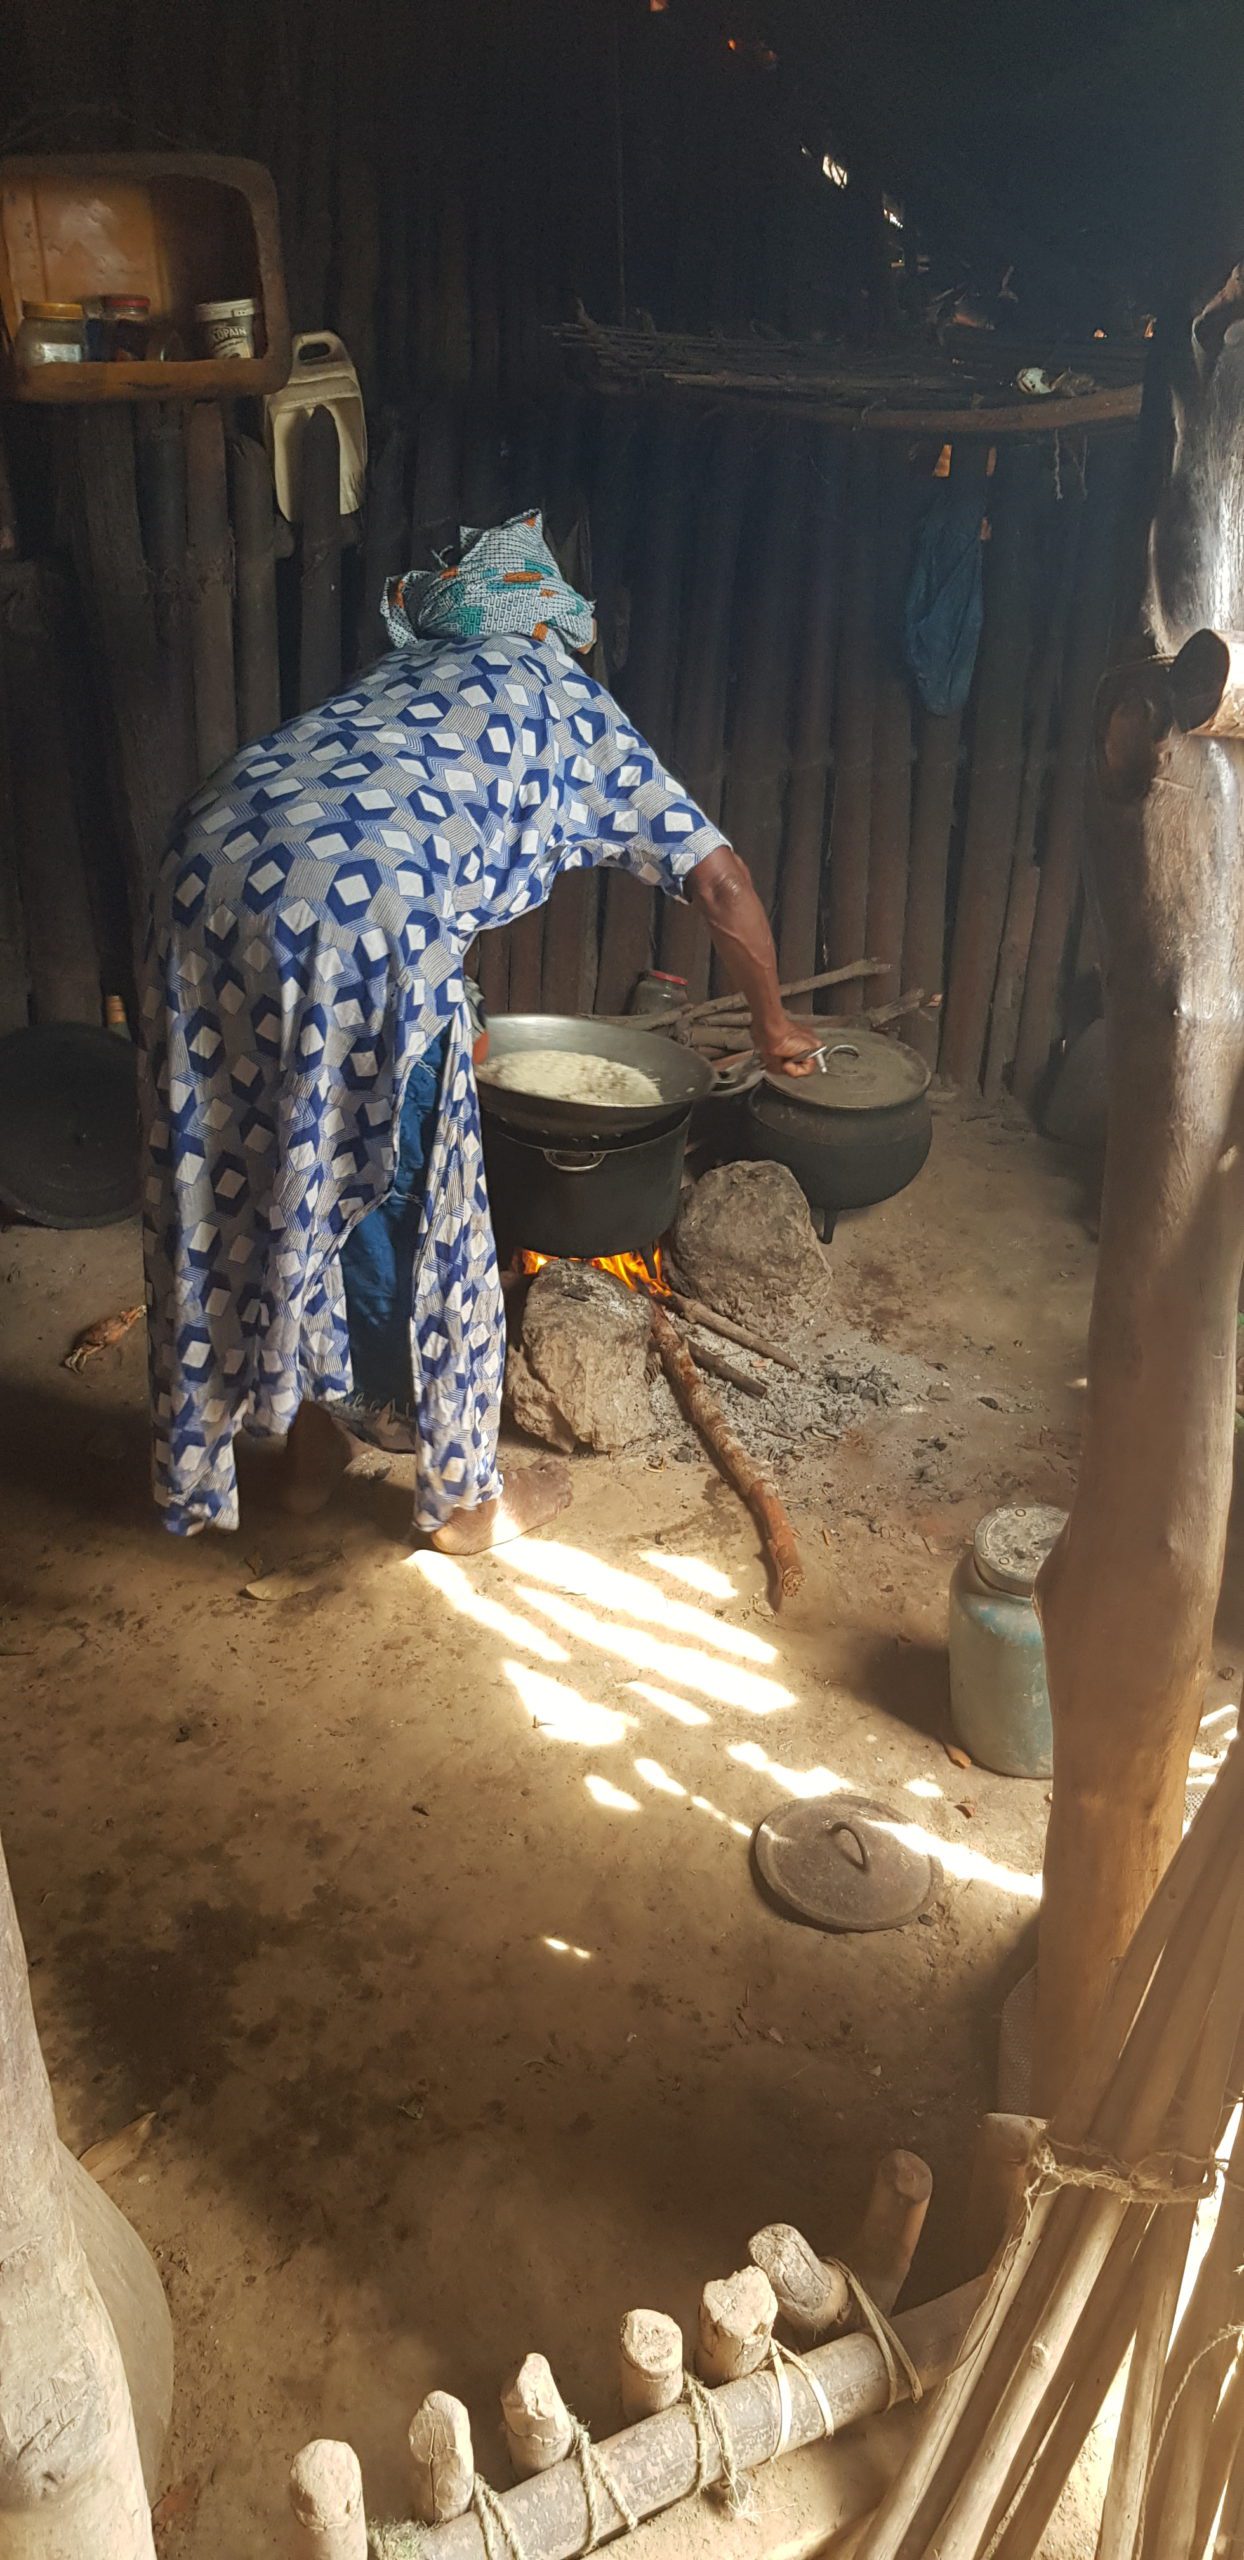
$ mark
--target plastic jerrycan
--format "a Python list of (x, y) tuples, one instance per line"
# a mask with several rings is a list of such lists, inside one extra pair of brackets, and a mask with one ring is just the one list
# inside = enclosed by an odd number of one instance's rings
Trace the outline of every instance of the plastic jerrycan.
[(302, 441), (309, 414), (322, 406), (332, 411), (338, 430), (340, 461), (340, 511), (343, 516), (357, 511), (363, 500), (368, 450), (366, 420), (360, 387), (353, 363), (340, 337), (327, 329), (300, 333), (293, 338), (290, 378), (283, 388), (265, 398), (265, 430), (279, 510), (288, 522), (300, 521), (302, 504)]

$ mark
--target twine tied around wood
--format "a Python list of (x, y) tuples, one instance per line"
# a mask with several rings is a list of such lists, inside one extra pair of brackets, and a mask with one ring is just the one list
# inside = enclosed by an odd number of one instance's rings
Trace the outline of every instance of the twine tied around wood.
[(1059, 2144), (1045, 2135), (1034, 2148), (1024, 2197), (1026, 2222), (1038, 2200), (1063, 2188), (1085, 2188), (1112, 2195), (1123, 2203), (1153, 2207), (1197, 2205), (1215, 2194), (1222, 2175), (1221, 2164), (1214, 2158), (1197, 2161), (1180, 2152), (1154, 2153), (1137, 2162), (1128, 2162), (1096, 2146)]

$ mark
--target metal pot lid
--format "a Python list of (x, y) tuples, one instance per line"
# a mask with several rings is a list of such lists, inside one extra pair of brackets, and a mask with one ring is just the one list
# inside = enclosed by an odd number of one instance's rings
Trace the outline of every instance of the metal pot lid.
[(1034, 1505), (996, 1509), (978, 1524), (973, 1539), (974, 1560), (981, 1577), (994, 1588), (1026, 1596), (1032, 1595), (1038, 1573), (1066, 1523), (1067, 1512), (1055, 1506)]
[(920, 1055), (902, 1043), (865, 1029), (847, 1031), (836, 1029), (828, 1032), (823, 1060), (809, 1076), (797, 1078), (766, 1068), (763, 1081), (784, 1100), (803, 1106), (862, 1112), (882, 1110), (918, 1100), (928, 1090), (932, 1071)]
[(137, 1210), (140, 1186), (136, 1056), (130, 1041), (95, 1026), (70, 1023), (21, 1028), (0, 1040), (0, 1202), (36, 1224), (59, 1229), (84, 1229), (119, 1222)]
[(759, 1879), (772, 1898), (791, 1916), (828, 1931), (865, 1933), (901, 1926), (915, 1918), (927, 1903), (938, 1880), (939, 1870), (933, 1858), (897, 1837), (903, 1818), (885, 1805), (859, 1796), (836, 1795), (779, 1807), (758, 1825), (751, 1849)]

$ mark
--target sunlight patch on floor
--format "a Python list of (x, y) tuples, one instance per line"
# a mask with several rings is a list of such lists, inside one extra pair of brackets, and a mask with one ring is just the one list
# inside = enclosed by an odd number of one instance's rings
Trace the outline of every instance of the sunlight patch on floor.
[(541, 1942), (549, 1950), (559, 1954), (567, 1955), (581, 1961), (591, 1961), (591, 1951), (581, 1946), (552, 1935), (545, 1935)]
[(624, 1616), (648, 1626), (691, 1637), (755, 1663), (771, 1664), (778, 1657), (775, 1645), (748, 1629), (740, 1628), (688, 1602), (673, 1598), (644, 1578), (556, 1541), (521, 1539), (498, 1551), (500, 1562), (572, 1599), (584, 1600), (608, 1614)]
[(712, 1720), (707, 1710), (652, 1683), (637, 1679), (626, 1683), (627, 1689), (677, 1722), (688, 1727), (701, 1727), (710, 1724)]
[(670, 1556), (657, 1549), (640, 1552), (640, 1562), (686, 1584), (690, 1588), (709, 1598), (729, 1600), (738, 1598), (737, 1589), (726, 1574), (700, 1558)]
[(656, 1759), (641, 1756), (634, 1761), (635, 1773), (648, 1785), (658, 1792), (679, 1798), (687, 1798), (688, 1789), (671, 1775)]
[(637, 1812), (641, 1809), (639, 1800), (605, 1778), (591, 1772), (584, 1780), (585, 1788), (595, 1803), (606, 1809), (622, 1812)]
[(620, 1743), (636, 1720), (624, 1713), (583, 1697), (578, 1691), (523, 1664), (507, 1661), (502, 1666), (542, 1737), (592, 1748)]
[(758, 1743), (742, 1742), (728, 1747), (727, 1756), (732, 1760), (771, 1779), (788, 1794), (799, 1800), (810, 1800), (847, 1791), (849, 1781), (827, 1768), (819, 1765), (806, 1770), (795, 1769), (772, 1759)]
[(568, 1651), (537, 1624), (476, 1590), (460, 1563), (431, 1549), (417, 1552), (407, 1559), (427, 1584), (457, 1612), (510, 1645), (519, 1645), (545, 1662), (568, 1662)]
[(936, 1859), (945, 1871), (959, 1881), (981, 1883), (1020, 1899), (1036, 1902), (1041, 1899), (1041, 1877), (1009, 1868), (957, 1840), (949, 1840), (918, 1825), (896, 1821), (882, 1826), (901, 1842)]
[(668, 1642), (642, 1626), (619, 1626), (597, 1619), (590, 1611), (554, 1592), (527, 1590), (528, 1605), (550, 1618), (562, 1631), (626, 1663), (631, 1672), (653, 1671), (679, 1688), (691, 1687), (721, 1704), (761, 1716), (795, 1705), (794, 1693), (772, 1679), (706, 1653)]

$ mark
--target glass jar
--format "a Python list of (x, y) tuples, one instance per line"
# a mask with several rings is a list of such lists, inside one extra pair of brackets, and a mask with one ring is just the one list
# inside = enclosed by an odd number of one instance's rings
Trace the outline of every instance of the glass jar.
[(1065, 1525), (1066, 1513), (1049, 1505), (996, 1510), (979, 1523), (972, 1543), (955, 1568), (950, 1587), (949, 1648), (951, 1719), (956, 1738), (976, 1763), (1006, 1776), (1049, 1779), (1052, 1769), (1052, 1731), (1042, 1632), (1032, 1597), (1038, 1572)]
[(648, 1015), (678, 1011), (688, 1002), (688, 989), (686, 980), (679, 976), (653, 969), (645, 972), (639, 979), (632, 995), (630, 1010), (633, 1015)]
[(17, 333), (15, 353), (18, 366), (27, 370), (37, 365), (81, 362), (83, 357), (83, 308), (81, 302), (24, 301), (22, 321)]
[(130, 296), (110, 295), (102, 298), (102, 310), (105, 327), (111, 335), (110, 355), (113, 361), (140, 361), (146, 359), (150, 316), (150, 302), (148, 297), (135, 295)]

